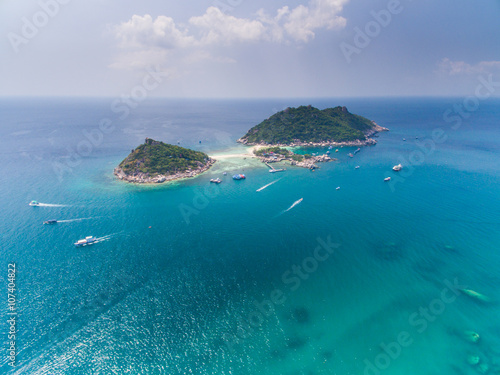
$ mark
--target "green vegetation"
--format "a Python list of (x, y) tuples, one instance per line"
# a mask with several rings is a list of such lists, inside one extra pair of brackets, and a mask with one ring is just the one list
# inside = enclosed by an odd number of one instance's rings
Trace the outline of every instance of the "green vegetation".
[(145, 143), (133, 150), (130, 155), (121, 162), (119, 166), (127, 175), (135, 175), (139, 173), (149, 174), (149, 176), (161, 175), (170, 175), (185, 171), (189, 169), (197, 169), (206, 165), (209, 160), (209, 156), (202, 152), (195, 151), (178, 146), (172, 145), (146, 138)]
[(254, 151), (255, 156), (266, 156), (266, 154), (272, 154), (270, 153), (277, 155), (277, 154), (285, 156), (289, 156), (292, 152), (284, 148), (282, 148), (278, 146), (273, 146), (275, 147), (265, 147)]
[(304, 155), (296, 154), (294, 154), (291, 156), (292, 160), (299, 162), (303, 161), (304, 157)]
[(361, 140), (367, 140), (364, 133), (374, 128), (374, 124), (369, 120), (361, 116), (349, 113), (346, 107), (337, 107), (320, 110), (311, 106), (301, 106), (297, 108), (288, 108), (283, 111), (277, 113), (250, 129), (240, 141), (245, 141), (249, 144), (267, 143), (270, 144), (288, 144), (302, 142), (312, 142), (316, 143), (327, 142), (343, 142)]

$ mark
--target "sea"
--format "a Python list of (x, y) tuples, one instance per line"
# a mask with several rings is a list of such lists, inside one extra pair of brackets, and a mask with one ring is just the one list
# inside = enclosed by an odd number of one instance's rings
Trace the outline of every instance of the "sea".
[[(148, 99), (118, 111), (115, 98), (25, 98), (0, 98), (0, 276), (1, 284), (0, 374), (152, 374), (415, 375), (500, 374), (500, 99), (453, 98), (185, 99)], [(245, 153), (246, 147), (235, 142), (250, 128), (284, 108), (310, 104), (321, 109), (341, 105), (391, 130), (377, 134), (377, 145), (364, 147), (352, 157), (356, 147), (299, 148), (298, 153), (327, 153), (338, 160), (322, 164), (314, 171), (285, 164), (286, 172), (272, 173), (255, 158), (226, 156)], [(201, 151), (220, 159), (211, 170), (193, 179), (140, 187), (114, 179), (113, 168), (147, 137)], [(88, 236), (96, 236), (98, 244), (76, 248), (73, 243)], [(235, 173), (247, 175), (245, 180), (232, 180)], [(222, 184), (210, 184), (210, 178), (221, 177)], [(391, 168), (401, 162), (403, 169), (395, 173)], [(35, 208), (27, 204), (34, 199), (41, 204)], [(59, 221), (53, 225), (42, 224), (50, 219)]]

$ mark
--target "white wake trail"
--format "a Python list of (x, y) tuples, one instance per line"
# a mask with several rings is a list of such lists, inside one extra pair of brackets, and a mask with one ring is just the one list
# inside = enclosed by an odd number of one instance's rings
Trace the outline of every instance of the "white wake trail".
[(289, 211), (299, 204), (303, 201), (303, 198), (300, 199), (295, 202), (286, 210), (283, 212), (287, 212)]
[(86, 220), (95, 219), (91, 217), (87, 218), (79, 218), (75, 219), (61, 220), (57, 220), (58, 223), (67, 223), (79, 221)]
[(68, 205), (54, 204), (43, 203), (39, 203), (38, 206), (45, 207), (68, 207)]
[(279, 179), (274, 181), (256, 190), (258, 192), (259, 192), (270, 186), (275, 183), (279, 181), (281, 178)]

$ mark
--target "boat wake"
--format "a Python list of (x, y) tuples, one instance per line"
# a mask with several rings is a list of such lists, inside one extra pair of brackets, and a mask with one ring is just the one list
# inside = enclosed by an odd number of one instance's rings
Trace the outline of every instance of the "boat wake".
[(65, 220), (57, 220), (58, 223), (68, 223), (80, 221), (85, 220), (95, 219), (91, 217), (88, 218), (81, 218)]
[(43, 203), (39, 203), (38, 206), (43, 207), (68, 207), (68, 205), (54, 204)]
[(289, 211), (299, 204), (303, 201), (303, 198), (300, 199), (296, 201), (287, 209), (283, 211), (274, 217), (277, 217)]
[(274, 181), (268, 184), (267, 184), (260, 188), (255, 191), (259, 192), (265, 189), (275, 183), (279, 181), (281, 178), (279, 179)]

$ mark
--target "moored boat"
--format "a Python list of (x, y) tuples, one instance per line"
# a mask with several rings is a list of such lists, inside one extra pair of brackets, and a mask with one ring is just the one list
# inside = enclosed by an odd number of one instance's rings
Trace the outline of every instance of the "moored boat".
[(95, 237), (91, 236), (88, 236), (84, 238), (86, 239), (82, 239), (78, 241), (75, 243), (73, 244), (77, 247), (85, 246), (94, 244), (97, 240)]
[(285, 169), (283, 168), (279, 169), (270, 169), (269, 172), (272, 173), (285, 171)]
[(219, 178), (215, 178), (217, 179), (210, 179), (210, 182), (213, 183), (219, 184), (223, 181)]
[(231, 177), (235, 180), (239, 180), (244, 179), (247, 177), (243, 174), (236, 174)]

